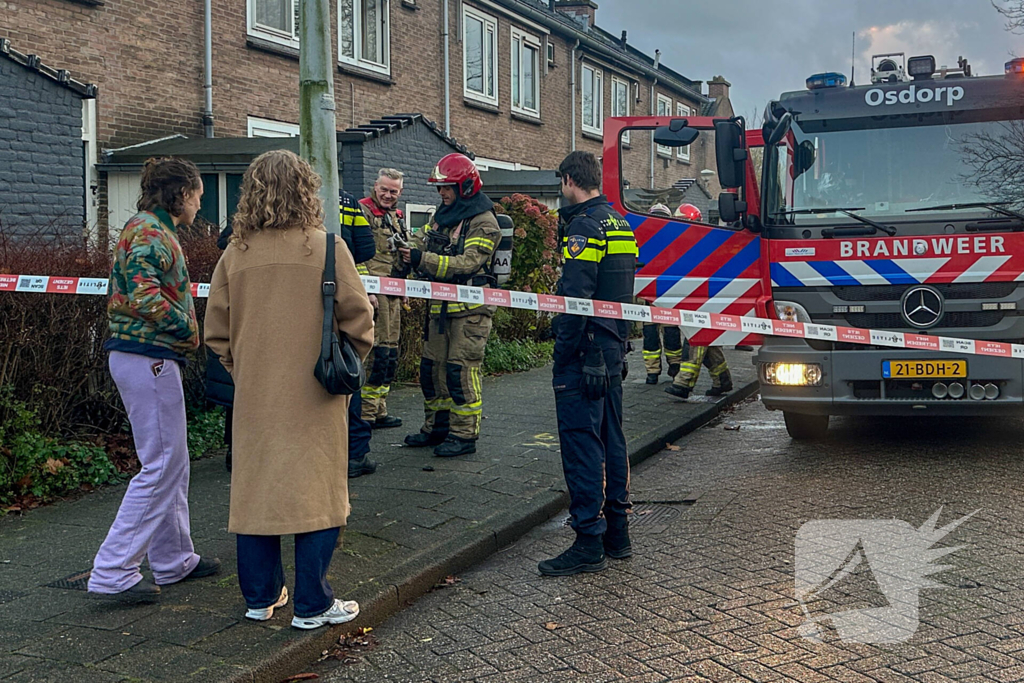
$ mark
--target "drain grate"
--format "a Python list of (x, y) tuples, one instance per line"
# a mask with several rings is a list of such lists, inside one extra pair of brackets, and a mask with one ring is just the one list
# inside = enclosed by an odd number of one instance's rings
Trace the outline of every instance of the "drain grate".
[(45, 585), (49, 587), (71, 590), (75, 590), (86, 591), (88, 582), (92, 570), (87, 570), (78, 572)]
[(665, 505), (651, 504), (638, 504), (633, 506), (629, 519), (630, 529), (645, 533), (660, 533), (668, 529), (671, 523), (679, 517), (681, 513), (678, 508)]

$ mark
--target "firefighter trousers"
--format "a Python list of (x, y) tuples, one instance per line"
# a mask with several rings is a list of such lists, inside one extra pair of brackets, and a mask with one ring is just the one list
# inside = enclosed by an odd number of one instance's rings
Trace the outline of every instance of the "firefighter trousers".
[(623, 413), (621, 376), (613, 373), (605, 398), (596, 401), (587, 399), (581, 394), (582, 361), (566, 367), (555, 367), (553, 381), (562, 465), (570, 499), (571, 527), (579, 534), (593, 536), (604, 535), (609, 517), (625, 518), (630, 508), (629, 491), (630, 472), (626, 442), (622, 427)]
[(683, 346), (681, 330), (678, 326), (643, 323), (643, 358), (647, 373), (659, 375), (662, 369), (661, 362), (662, 349), (663, 349), (667, 366), (681, 365), (683, 357)]
[(430, 315), (426, 330), (420, 367), (420, 384), (424, 396), (425, 422), (421, 430), (425, 433), (447, 433), (462, 440), (476, 440), (479, 435), (482, 412), (481, 371), (487, 339), (491, 330), (492, 320), (489, 314), (473, 314), (466, 316), (446, 318), (443, 331), (439, 331), (439, 316)]
[(365, 362), (367, 373), (366, 383), (362, 389), (362, 418), (370, 422), (388, 415), (386, 400), (397, 369), (401, 323), (402, 298), (377, 294), (378, 306), (375, 318), (374, 345)]
[(696, 385), (702, 365), (707, 368), (711, 377), (713, 387), (718, 388), (725, 384), (731, 384), (731, 377), (724, 353), (721, 347), (715, 346), (707, 347), (688, 344), (689, 352), (672, 384), (690, 389)]

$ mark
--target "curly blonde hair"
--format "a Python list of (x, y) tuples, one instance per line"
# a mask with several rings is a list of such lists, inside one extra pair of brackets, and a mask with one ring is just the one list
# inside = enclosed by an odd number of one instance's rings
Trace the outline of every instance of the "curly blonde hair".
[(250, 235), (265, 230), (285, 230), (298, 228), (308, 235), (309, 230), (323, 229), (324, 212), (322, 200), (319, 195), (321, 179), (308, 163), (292, 152), (285, 150), (275, 150), (263, 154), (256, 158), (245, 172), (241, 188), (241, 194), (233, 221), (232, 241), (241, 246)]

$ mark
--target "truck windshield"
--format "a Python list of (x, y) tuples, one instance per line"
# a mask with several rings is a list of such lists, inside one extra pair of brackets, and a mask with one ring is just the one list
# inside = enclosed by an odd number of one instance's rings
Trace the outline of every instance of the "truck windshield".
[(982, 204), (1021, 198), (1021, 165), (1024, 160), (1024, 121), (998, 121), (927, 125), (915, 125), (905, 117), (892, 117), (893, 128), (861, 127), (842, 131), (843, 121), (814, 121), (794, 124), (790, 136), (774, 151), (765, 186), (769, 223), (803, 225), (854, 221), (841, 213), (807, 211), (819, 207), (863, 207), (857, 214), (893, 222), (926, 219), (943, 212), (943, 205), (979, 203), (964, 215), (990, 215), (991, 211)]

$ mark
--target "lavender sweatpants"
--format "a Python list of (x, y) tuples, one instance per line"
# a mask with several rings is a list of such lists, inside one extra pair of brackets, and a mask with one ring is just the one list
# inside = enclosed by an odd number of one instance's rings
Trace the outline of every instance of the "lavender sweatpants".
[(156, 584), (169, 584), (183, 579), (198, 564), (199, 556), (193, 552), (188, 509), (189, 460), (185, 406), (180, 367), (176, 361), (157, 359), (135, 354), (112, 351), (109, 358), (109, 367), (129, 416), (136, 449), (143, 468), (130, 482), (114, 522), (96, 556), (88, 587), (89, 592), (113, 594), (127, 590), (141, 580), (140, 563), (147, 556)]

